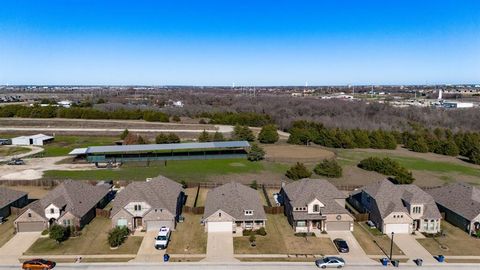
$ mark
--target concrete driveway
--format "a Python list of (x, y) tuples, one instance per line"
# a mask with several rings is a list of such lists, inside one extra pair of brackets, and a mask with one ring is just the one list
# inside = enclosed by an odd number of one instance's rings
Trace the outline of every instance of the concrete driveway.
[(206, 257), (203, 261), (214, 262), (227, 262), (238, 261), (234, 258), (233, 241), (233, 237), (232, 232), (208, 232), (207, 248), (207, 252)]
[[(434, 264), (438, 263), (436, 259), (420, 244), (418, 242), (412, 235), (408, 234), (395, 234), (393, 240), (396, 245), (405, 253), (405, 255), (411, 259), (409, 262), (412, 262), (413, 259), (419, 258), (423, 259), (424, 263), (434, 263)], [(387, 235), (390, 237), (392, 235)]]
[(329, 231), (328, 234), (332, 241), (337, 238), (340, 238), (346, 241), (349, 247), (349, 253), (340, 253), (340, 256), (345, 259), (348, 264), (349, 262), (354, 263), (377, 264), (379, 263), (370, 259), (364, 251), (356, 239), (350, 231)]
[(18, 264), (19, 262), (18, 258), (23, 255), (24, 252), (29, 249), (29, 248), (40, 236), (42, 232), (24, 232), (22, 233), (18, 233), (11, 239), (0, 248), (0, 264)]
[(163, 255), (165, 254), (165, 250), (158, 250), (154, 247), (155, 239), (158, 233), (158, 231), (150, 231), (146, 232), (136, 257), (133, 261), (136, 262), (163, 262)]

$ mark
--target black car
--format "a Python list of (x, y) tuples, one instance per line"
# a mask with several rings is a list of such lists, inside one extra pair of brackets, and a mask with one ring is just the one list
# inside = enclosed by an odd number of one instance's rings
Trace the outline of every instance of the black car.
[(347, 242), (345, 240), (338, 238), (336, 239), (333, 240), (333, 241), (337, 249), (340, 253), (347, 253), (349, 252), (349, 248)]

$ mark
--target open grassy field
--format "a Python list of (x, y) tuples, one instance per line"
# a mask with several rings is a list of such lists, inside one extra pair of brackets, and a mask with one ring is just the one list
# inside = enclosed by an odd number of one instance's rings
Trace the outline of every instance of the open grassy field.
[(416, 153), (400, 148), (396, 150), (351, 149), (335, 149), (338, 161), (343, 165), (344, 169), (347, 173), (351, 172), (350, 179), (356, 178), (355, 175), (360, 174), (369, 175), (373, 179), (384, 176), (371, 172), (367, 172), (357, 168), (358, 163), (363, 159), (370, 157), (388, 157), (399, 162), (403, 166), (412, 172), (416, 180), (415, 184), (423, 186), (441, 185), (446, 182), (459, 181), (469, 182), (473, 184), (480, 184), (480, 166), (468, 163), (454, 157), (443, 156), (430, 153)]
[(178, 223), (176, 229), (171, 236), (171, 240), (167, 248), (167, 253), (174, 254), (206, 254), (207, 238), (207, 234), (204, 230), (204, 227), (200, 223), (202, 215), (196, 215), (184, 213), (185, 219), (183, 223)]
[[(471, 237), (460, 229), (456, 227), (445, 221), (444, 220), (441, 224), (442, 231), (445, 235), (445, 237), (428, 238), (422, 239), (418, 239), (418, 242), (428, 250), (432, 254), (441, 254), (449, 256), (467, 256), (472, 255), (472, 256), (480, 254), (480, 239), (475, 238)], [(447, 249), (442, 249), (441, 246), (445, 247)]]
[(306, 237), (296, 237), (292, 228), (289, 224), (286, 217), (281, 214), (276, 215), (267, 215), (266, 230), (268, 235), (264, 236), (256, 236), (256, 247), (251, 247), (249, 241), (249, 237), (234, 237), (234, 252), (237, 254), (300, 254), (329, 255), (338, 254), (330, 238)]
[(3, 156), (12, 156), (21, 154), (26, 153), (30, 151), (30, 149), (26, 147), (14, 146), (0, 146), (0, 157)]
[(125, 242), (117, 249), (111, 250), (107, 240), (108, 232), (111, 228), (111, 220), (107, 218), (97, 217), (92, 222), (83, 228), (80, 236), (68, 239), (60, 244), (49, 238), (39, 238), (25, 253), (25, 255), (74, 255), (117, 254), (136, 254), (144, 237), (133, 236), (129, 236)]
[(252, 162), (242, 159), (216, 159), (214, 160), (199, 160), (177, 161), (168, 161), (166, 167), (164, 163), (158, 164), (151, 164), (148, 166), (137, 164), (124, 164), (121, 168), (74, 171), (46, 171), (44, 175), (44, 179), (63, 179), (86, 180), (145, 180), (145, 178), (157, 176), (161, 174), (177, 181), (196, 182), (211, 181), (211, 178), (216, 176), (254, 174), (266, 172), (282, 177), (280, 171), (287, 168), (277, 164), (272, 164), (266, 161), (258, 162)]
[(36, 155), (40, 157), (45, 157), (64, 156), (66, 155), (75, 148), (80, 148), (85, 147), (92, 146), (113, 145), (115, 141), (120, 139), (117, 137), (93, 136), (55, 136), (55, 140), (51, 143), (44, 145), (44, 151)]
[(13, 222), (15, 218), (16, 217), (12, 215), (10, 216), (9, 216), (7, 221), (2, 224), (0, 224), (0, 247), (1, 247), (11, 239), (14, 235), (15, 230), (14, 227)]

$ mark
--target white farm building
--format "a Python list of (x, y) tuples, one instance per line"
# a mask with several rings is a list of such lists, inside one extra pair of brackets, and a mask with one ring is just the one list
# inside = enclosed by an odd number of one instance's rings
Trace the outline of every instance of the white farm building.
[(38, 145), (40, 146), (50, 142), (54, 140), (54, 137), (45, 135), (43, 134), (35, 134), (37, 135), (15, 137), (11, 139), (12, 143), (12, 145)]

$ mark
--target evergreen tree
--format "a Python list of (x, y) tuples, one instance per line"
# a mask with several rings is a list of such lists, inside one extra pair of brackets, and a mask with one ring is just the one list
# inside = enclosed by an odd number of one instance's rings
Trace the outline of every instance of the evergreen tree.
[[(291, 144), (304, 145), (309, 145), (310, 143), (313, 139), (311, 134), (309, 130), (308, 129), (292, 127), (289, 131), (290, 135), (287, 141), (287, 143)], [(318, 144), (323, 145), (323, 144), (318, 143)]]
[(203, 132), (201, 132), (198, 138), (198, 141), (201, 142), (209, 142), (210, 140), (210, 136), (208, 132), (205, 131), (207, 130), (203, 130)]
[(301, 163), (297, 162), (297, 163), (288, 170), (287, 170), (286, 174), (285, 174), (287, 178), (294, 180), (298, 180), (303, 178), (307, 178), (311, 176), (312, 174), (312, 172), (307, 169), (303, 163)]
[(408, 146), (409, 150), (414, 151), (414, 152), (425, 153), (429, 151), (429, 148), (423, 137), (418, 137), (417, 139), (413, 139), (409, 140)]
[(58, 243), (60, 243), (64, 241), (68, 238), (68, 228), (62, 226), (57, 224), (52, 224), (54, 225), (50, 226), (49, 233), (49, 238), (54, 240)]
[(324, 159), (323, 161), (318, 164), (317, 165), (314, 169), (314, 172), (318, 175), (334, 178), (337, 178), (342, 176), (342, 172), (343, 172), (342, 168), (335, 159)]
[(259, 146), (258, 144), (254, 143), (252, 143), (250, 148), (247, 154), (247, 159), (250, 161), (259, 161), (264, 159), (265, 153), (264, 149)]
[(237, 125), (234, 127), (233, 136), (236, 140), (254, 141), (255, 140), (255, 136), (251, 130), (248, 128), (250, 127)]
[(158, 144), (165, 144), (169, 142), (169, 138), (168, 138), (167, 134), (163, 133), (161, 133), (156, 136), (155, 141)]
[(262, 143), (268, 144), (272, 144), (278, 141), (279, 140), (279, 136), (277, 132), (277, 128), (275, 125), (269, 124), (271, 125), (267, 125), (263, 126), (258, 136), (258, 140)]
[(458, 147), (453, 140), (450, 140), (442, 142), (442, 153), (443, 155), (454, 156), (458, 156), (460, 152), (459, 148)]
[(358, 129), (354, 129), (352, 133), (353, 133), (353, 139), (356, 146), (356, 147), (361, 148), (369, 148), (370, 146), (370, 140), (367, 131)]
[(480, 143), (477, 142), (477, 143), (472, 146), (467, 156), (472, 163), (476, 164), (480, 164)]
[(392, 149), (392, 150), (396, 149), (397, 145), (397, 141), (393, 135), (391, 133), (387, 132), (383, 132), (383, 136), (384, 146), (385, 149)]
[(179, 136), (174, 133), (169, 133), (167, 136), (167, 142), (170, 143), (180, 143), (180, 139)]
[(372, 131), (369, 136), (370, 142), (370, 147), (376, 149), (384, 149), (385, 147), (384, 137), (381, 131), (379, 130), (374, 130), (376, 131)]
[(120, 139), (123, 140), (126, 138), (129, 133), (128, 129), (125, 129), (120, 136)]
[(216, 131), (213, 136), (213, 141), (224, 141), (225, 139), (222, 133), (217, 131)]

